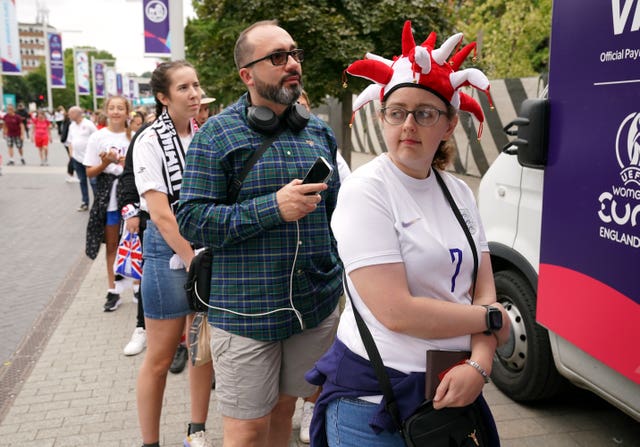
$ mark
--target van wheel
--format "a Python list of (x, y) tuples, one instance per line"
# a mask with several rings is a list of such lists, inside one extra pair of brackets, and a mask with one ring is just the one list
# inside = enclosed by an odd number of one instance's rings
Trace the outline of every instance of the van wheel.
[(526, 279), (515, 271), (505, 270), (496, 272), (494, 276), (498, 301), (504, 306), (509, 316), (512, 330), (509, 342), (498, 349), (494, 358), (491, 378), (497, 387), (515, 401), (532, 401), (550, 398), (560, 390), (565, 380), (557, 372), (554, 364), (547, 330), (535, 322), (536, 308), (536, 297), (533, 289)]

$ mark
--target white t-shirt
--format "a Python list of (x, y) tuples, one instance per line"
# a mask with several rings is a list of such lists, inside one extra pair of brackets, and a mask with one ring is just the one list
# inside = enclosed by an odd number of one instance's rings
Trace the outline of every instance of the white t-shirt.
[(83, 163), (87, 145), (90, 135), (97, 131), (95, 124), (90, 120), (83, 118), (79, 124), (75, 121), (71, 121), (69, 125), (67, 141), (72, 147), (72, 155), (74, 159), (81, 163)]
[[(422, 180), (409, 177), (396, 167), (385, 153), (350, 174), (341, 187), (331, 224), (347, 274), (361, 267), (391, 263), (404, 263), (411, 294), (462, 303), (471, 303), (469, 290), (472, 282), (473, 256), (464, 233), (433, 174)], [(470, 335), (446, 339), (428, 340), (390, 331), (377, 320), (365, 305), (347, 276), (348, 286), (356, 306), (373, 335), (385, 366), (407, 373), (425, 370), (426, 349), (466, 350), (470, 349)], [(488, 246), (472, 192), (464, 182), (447, 173), (441, 173), (463, 216), (476, 243), (479, 258), (481, 251), (488, 251)], [(337, 336), (350, 350), (363, 357), (368, 358), (355, 322), (349, 299), (340, 320)]]
[[(124, 157), (126, 154), (130, 140), (126, 137), (126, 132), (114, 133), (106, 127), (91, 134), (87, 142), (86, 151), (83, 162), (84, 166), (96, 166), (101, 164), (100, 153), (109, 150), (117, 151), (118, 155)], [(107, 211), (118, 211), (116, 191), (118, 180), (114, 180), (110, 195), (110, 199)], [(123, 170), (123, 165), (112, 163), (105, 168), (103, 172), (115, 175), (120, 175)]]
[(351, 174), (351, 171), (348, 164), (346, 162), (340, 152), (336, 152), (336, 161), (340, 182), (343, 183), (346, 178)]
[[(164, 152), (159, 143), (155, 132), (150, 125), (139, 135), (134, 145), (133, 162), (136, 186), (140, 197), (140, 208), (148, 212), (147, 203), (143, 196), (144, 193), (150, 190), (158, 191), (167, 194), (168, 192), (162, 171), (164, 163)], [(194, 130), (192, 125), (190, 135), (186, 137), (180, 137), (181, 144), (186, 153), (194, 135)]]

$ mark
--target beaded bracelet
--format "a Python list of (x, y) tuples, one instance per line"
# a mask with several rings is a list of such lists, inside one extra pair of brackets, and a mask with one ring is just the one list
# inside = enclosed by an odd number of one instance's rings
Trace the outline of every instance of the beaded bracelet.
[(472, 360), (465, 360), (465, 364), (466, 364), (472, 367), (477, 370), (479, 374), (481, 374), (485, 383), (489, 383), (489, 377), (486, 371), (476, 362)]

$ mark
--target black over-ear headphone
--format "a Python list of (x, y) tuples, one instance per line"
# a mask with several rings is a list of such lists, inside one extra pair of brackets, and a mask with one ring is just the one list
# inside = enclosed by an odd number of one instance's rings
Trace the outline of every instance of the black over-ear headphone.
[(254, 106), (250, 105), (247, 109), (247, 120), (250, 127), (255, 130), (263, 134), (272, 135), (279, 130), (282, 125), (287, 126), (294, 132), (298, 132), (305, 128), (310, 118), (310, 114), (306, 107), (298, 103), (289, 106), (282, 115), (278, 116), (270, 108), (262, 106)]

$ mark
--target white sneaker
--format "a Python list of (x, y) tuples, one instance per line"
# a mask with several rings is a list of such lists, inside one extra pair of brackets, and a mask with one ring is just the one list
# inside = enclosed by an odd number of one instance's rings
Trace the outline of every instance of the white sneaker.
[(206, 437), (206, 431), (199, 431), (188, 436), (184, 439), (183, 443), (184, 447), (213, 447), (213, 443)]
[(303, 404), (302, 411), (300, 426), (299, 439), (302, 442), (308, 444), (310, 443), (310, 426), (313, 415), (315, 405), (314, 403), (305, 401)]
[(130, 340), (128, 344), (124, 347), (123, 351), (125, 355), (130, 356), (136, 355), (142, 352), (146, 347), (146, 333), (145, 328), (137, 327), (134, 331)]
[(64, 180), (68, 183), (78, 183), (80, 182), (78, 178), (74, 176), (67, 176), (66, 180)]

